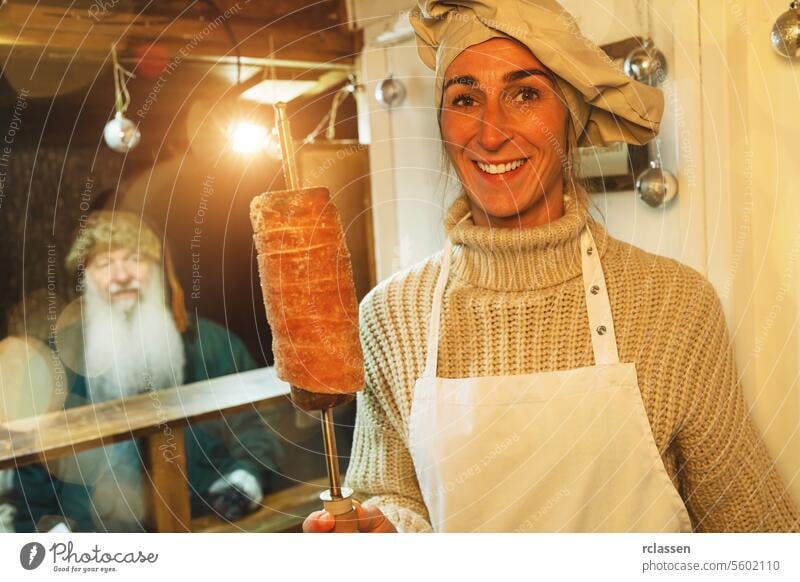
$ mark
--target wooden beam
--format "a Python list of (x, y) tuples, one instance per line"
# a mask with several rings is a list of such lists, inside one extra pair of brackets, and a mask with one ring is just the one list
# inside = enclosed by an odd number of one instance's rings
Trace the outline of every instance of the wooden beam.
[(10, 3), (3, 8), (0, 23), (0, 47), (5, 52), (26, 49), (39, 49), (49, 58), (71, 58), (77, 54), (83, 58), (106, 58), (112, 43), (117, 43), (120, 56), (129, 56), (131, 47), (157, 41), (171, 60), (177, 56), (233, 56), (236, 52), (222, 22), (230, 26), (242, 56), (258, 58), (269, 56), (269, 40), (271, 36), (275, 51), (272, 56), (277, 59), (322, 62), (354, 63), (358, 39), (354, 33), (336, 22), (320, 22), (302, 17), (302, 13), (291, 19), (256, 21), (235, 17), (206, 21), (190, 18), (174, 20), (133, 13), (114, 13), (113, 19), (96, 20), (86, 17), (85, 11), (68, 8), (57, 10), (52, 7)]
[(191, 522), (191, 514), (184, 432), (184, 428), (165, 425), (162, 429), (146, 437), (146, 455), (145, 466), (150, 485), (147, 489), (147, 518), (150, 531), (162, 533), (167, 532), (190, 532)]
[(0, 469), (11, 468), (33, 462), (44, 462), (92, 448), (160, 432), (167, 426), (174, 428), (225, 413), (231, 413), (269, 402), (277, 402), (287, 397), (290, 391), (289, 385), (277, 378), (274, 368), (263, 368), (255, 370), (140, 395), (125, 399), (78, 407), (0, 424)]

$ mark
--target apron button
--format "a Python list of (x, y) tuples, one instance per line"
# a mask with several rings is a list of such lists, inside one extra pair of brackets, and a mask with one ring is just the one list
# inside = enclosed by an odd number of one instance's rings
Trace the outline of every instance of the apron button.
[(602, 325), (600, 325), (596, 330), (598, 334), (599, 335), (603, 335), (605, 334), (607, 330), (606, 326)]
[(596, 295), (598, 294), (600, 289), (598, 285), (592, 285), (590, 289), (591, 294)]

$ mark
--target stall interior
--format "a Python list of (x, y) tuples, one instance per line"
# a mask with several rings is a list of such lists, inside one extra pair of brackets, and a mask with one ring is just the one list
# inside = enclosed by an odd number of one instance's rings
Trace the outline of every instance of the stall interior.
[[(248, 213), (253, 196), (285, 187), (274, 129), (273, 103), (287, 101), (303, 185), (328, 187), (344, 223), (359, 299), (374, 285), (367, 149), (359, 143), (355, 95), (361, 90), (354, 65), (361, 38), (348, 25), (347, 3), (339, 0), (251, 2), (224, 0), (190, 2), (129, 0), (67, 2), (22, 0), (0, 4), (0, 129), (6, 138), (0, 146), (0, 279), (0, 523), (0, 531), (43, 531), (55, 526), (84, 531), (297, 530), (305, 507), (314, 506), (325, 467), (317, 418), (292, 407), (286, 386), (274, 374), (270, 330), (265, 317)], [(354, 415), (353, 405), (337, 410), (339, 448), (345, 469)]]

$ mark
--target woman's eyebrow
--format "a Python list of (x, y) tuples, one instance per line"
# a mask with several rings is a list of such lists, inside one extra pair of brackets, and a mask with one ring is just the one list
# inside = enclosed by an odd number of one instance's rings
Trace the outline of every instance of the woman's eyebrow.
[(473, 76), (469, 75), (461, 75), (459, 76), (453, 77), (446, 81), (443, 88), (443, 91), (449, 87), (454, 84), (475, 86), (479, 83)]
[[(542, 76), (552, 81), (551, 75), (546, 71), (534, 68), (532, 69), (522, 69), (509, 72), (502, 77), (503, 82), (508, 83), (532, 76)], [(462, 85), (475, 86), (479, 85), (478, 79), (471, 75), (459, 75), (446, 80), (442, 91), (446, 91), (451, 85)]]
[(531, 76), (538, 75), (546, 77), (548, 79), (552, 79), (549, 73), (541, 69), (522, 69), (506, 73), (503, 77), (503, 81), (507, 83), (522, 79)]

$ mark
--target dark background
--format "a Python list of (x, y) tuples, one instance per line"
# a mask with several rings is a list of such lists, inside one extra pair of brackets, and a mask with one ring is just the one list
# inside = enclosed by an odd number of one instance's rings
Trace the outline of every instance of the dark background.
[[(76, 51), (67, 56), (20, 42), (0, 55), (0, 141), (9, 133), (12, 117), (17, 116), (20, 129), (13, 135), (5, 185), (0, 212), (0, 338), (17, 331), (24, 320), (30, 334), (43, 325), (48, 281), (56, 287), (60, 308), (75, 297), (75, 278), (63, 264), (82, 214), (81, 200), (91, 199), (92, 207), (116, 208), (138, 212), (163, 233), (173, 255), (178, 276), (184, 288), (189, 316), (200, 315), (222, 324), (242, 338), (260, 365), (272, 364), (271, 340), (262, 305), (248, 213), (250, 199), (263, 191), (285, 187), (279, 162), (264, 154), (250, 157), (230, 152), (220, 133), (232, 118), (249, 117), (271, 125), (273, 108), (237, 99), (236, 72), (228, 31), (219, 27), (192, 50), (198, 60), (185, 60), (167, 77), (153, 105), (141, 116), (137, 115), (169, 60), (183, 44), (152, 23), (121, 51), (122, 64), (137, 75), (128, 85), (132, 100), (126, 116), (140, 124), (142, 142), (128, 155), (111, 151), (102, 140), (102, 129), (114, 112), (113, 80), (108, 54)], [(280, 9), (281, 2), (252, 7), (230, 19), (233, 32), (243, 37), (239, 53), (265, 56), (268, 36), (279, 57), (308, 58), (312, 42), (299, 26), (320, 30), (320, 19), (329, 19), (331, 3), (288, 24), (270, 12)], [(337, 85), (316, 96), (296, 99), (288, 106), (294, 137), (302, 140), (327, 113)], [(162, 2), (153, 17), (174, 18), (180, 7), (183, 21), (199, 26), (217, 14), (202, 2)], [(358, 138), (354, 101), (349, 97), (339, 110), (336, 139)], [(199, 252), (200, 295), (192, 298), (192, 252)], [(196, 218), (202, 219), (200, 249), (190, 248)], [(269, 71), (245, 66), (239, 77), (261, 77)], [(53, 245), (57, 263), (48, 280), (48, 245)], [(343, 61), (352, 60), (347, 46), (340, 47)], [(151, 3), (125, 3), (131, 10)], [(203, 183), (211, 184), (212, 194), (203, 194)], [(224, 64), (214, 63), (214, 55), (227, 59)], [(148, 48), (161, 35), (157, 50)]]

